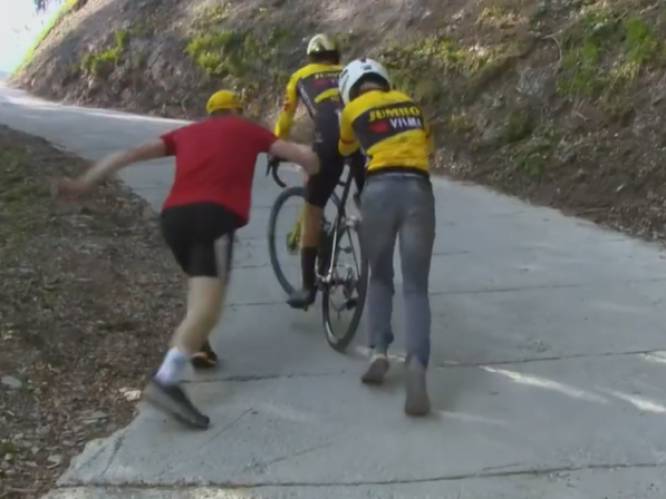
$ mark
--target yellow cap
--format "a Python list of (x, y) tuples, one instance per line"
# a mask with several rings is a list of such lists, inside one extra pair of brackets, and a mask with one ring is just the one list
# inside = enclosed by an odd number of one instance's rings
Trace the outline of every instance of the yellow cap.
[(234, 109), (240, 110), (242, 107), (240, 100), (236, 93), (226, 90), (220, 90), (211, 95), (207, 103), (206, 109), (208, 114), (212, 114), (213, 112)]

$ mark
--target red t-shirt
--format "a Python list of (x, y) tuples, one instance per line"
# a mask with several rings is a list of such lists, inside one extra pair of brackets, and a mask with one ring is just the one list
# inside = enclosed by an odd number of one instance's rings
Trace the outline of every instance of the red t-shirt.
[(219, 204), (238, 215), (247, 223), (251, 204), (251, 189), (256, 161), (259, 153), (268, 152), (272, 144), (277, 140), (276, 136), (264, 128), (243, 118), (234, 116), (212, 118), (169, 132), (161, 137), (167, 149), (168, 154), (176, 156), (175, 179), (170, 192), (162, 208), (207, 202)]

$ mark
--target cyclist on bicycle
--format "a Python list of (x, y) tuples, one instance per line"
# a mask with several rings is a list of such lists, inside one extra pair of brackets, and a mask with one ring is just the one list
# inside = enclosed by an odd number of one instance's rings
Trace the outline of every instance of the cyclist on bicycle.
[(147, 390), (148, 398), (162, 409), (194, 427), (207, 428), (210, 420), (194, 406), (180, 384), (185, 374), (188, 361), (207, 341), (221, 314), (230, 269), (234, 232), (249, 221), (252, 181), (258, 153), (268, 153), (282, 157), (299, 164), (311, 174), (318, 172), (318, 159), (309, 147), (283, 141), (264, 128), (241, 117), (241, 105), (237, 95), (228, 91), (219, 91), (212, 95), (207, 104), (208, 119), (172, 131), (137, 148), (112, 154), (101, 160), (77, 179), (62, 179), (57, 186), (61, 195), (76, 197), (86, 193), (110, 174), (136, 162), (175, 155), (176, 165), (174, 181), (161, 213), (161, 226), (164, 237), (176, 260), (188, 278), (188, 289), (186, 314), (174, 333), (171, 344), (158, 371), (154, 375)]
[[(316, 273), (315, 266), (319, 244), (323, 209), (339, 181), (344, 165), (344, 159), (338, 151), (340, 99), (338, 89), (338, 79), (341, 69), (339, 48), (335, 40), (325, 34), (317, 34), (308, 42), (307, 51), (309, 63), (294, 73), (288, 81), (282, 110), (275, 126), (274, 133), (279, 138), (287, 138), (290, 132), (299, 100), (303, 101), (314, 124), (315, 132), (315, 142), (313, 147), (319, 159), (321, 167), (320, 173), (309, 177), (306, 183), (306, 199), (301, 237), (301, 249), (302, 289), (294, 292), (288, 299), (289, 306), (305, 309), (312, 304), (315, 298)], [(359, 154), (352, 157), (350, 165), (354, 170), (357, 189), (361, 190), (363, 182), (363, 156)]]
[(362, 217), (361, 238), (371, 271), (368, 295), (369, 344), (373, 351), (369, 367), (362, 377), (364, 383), (381, 384), (389, 367), (387, 351), (393, 340), (391, 317), (394, 284), (393, 257), (396, 240), (399, 238), (405, 312), (407, 367), (405, 413), (412, 415), (424, 415), (431, 409), (426, 386), (426, 373), (430, 352), (431, 315), (428, 294), (428, 284), (435, 229), (434, 197), (429, 177), (429, 161), (433, 148), (430, 132), (420, 107), (407, 95), (391, 89), (391, 81), (384, 67), (372, 59), (359, 59), (348, 64), (340, 75), (340, 93), (345, 106), (341, 117), (339, 150), (342, 155), (349, 155), (361, 147), (369, 157), (366, 183), (362, 195), (361, 211)]

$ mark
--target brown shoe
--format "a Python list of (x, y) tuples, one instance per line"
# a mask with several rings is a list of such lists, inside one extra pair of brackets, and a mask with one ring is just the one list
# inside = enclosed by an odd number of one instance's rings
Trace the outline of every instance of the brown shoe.
[(218, 362), (218, 357), (211, 347), (207, 340), (200, 351), (191, 356), (191, 362), (194, 368), (201, 369), (211, 369), (216, 367)]
[(369, 366), (361, 378), (362, 382), (366, 384), (373, 384), (378, 385), (383, 383), (385, 376), (389, 369), (390, 365), (386, 354), (373, 354)]
[(414, 416), (426, 416), (430, 411), (430, 402), (427, 391), (426, 378), (426, 369), (416, 358), (412, 358), (407, 364), (406, 369), (406, 397), (404, 410), (407, 415)]

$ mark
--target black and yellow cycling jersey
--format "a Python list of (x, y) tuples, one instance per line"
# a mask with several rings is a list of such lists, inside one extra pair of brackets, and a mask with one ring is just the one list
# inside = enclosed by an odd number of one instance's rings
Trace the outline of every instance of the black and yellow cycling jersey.
[(361, 95), (349, 103), (342, 112), (340, 130), (339, 152), (346, 157), (361, 147), (368, 157), (368, 175), (391, 169), (408, 170), (428, 175), (429, 169), (429, 157), (433, 149), (430, 129), (423, 115), (422, 109), (407, 95), (398, 91), (372, 90)]
[(275, 135), (279, 138), (287, 137), (292, 126), (294, 115), (298, 105), (299, 99), (303, 101), (316, 127), (326, 126), (333, 120), (338, 121), (337, 111), (340, 107), (340, 100), (338, 88), (338, 80), (342, 67), (335, 64), (309, 64), (296, 71), (291, 77), (287, 86), (283, 107), (274, 130)]

